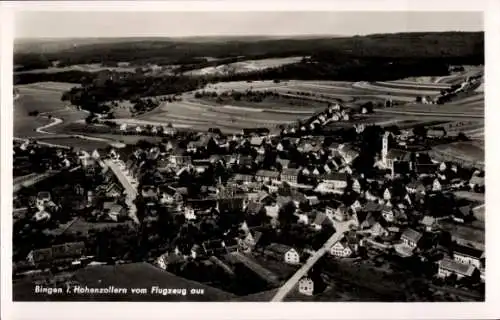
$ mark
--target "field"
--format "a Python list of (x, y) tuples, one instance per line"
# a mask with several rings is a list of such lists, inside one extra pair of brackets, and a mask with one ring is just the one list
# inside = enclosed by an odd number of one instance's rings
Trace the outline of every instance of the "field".
[[(44, 135), (35, 131), (35, 129), (51, 122), (46, 116), (51, 115), (55, 118), (60, 118), (66, 123), (78, 120), (86, 117), (86, 113), (67, 106), (67, 103), (61, 101), (61, 96), (63, 92), (68, 90), (77, 85), (65, 83), (46, 82), (44, 83), (36, 83), (28, 85), (15, 86), (19, 91), (19, 96), (14, 103), (14, 136), (19, 137), (30, 137)], [(29, 116), (28, 113), (33, 111), (39, 111), (41, 116), (35, 117)], [(60, 130), (64, 124), (50, 128), (52, 130)]]
[(271, 68), (278, 67), (284, 65), (298, 62), (302, 60), (302, 57), (289, 57), (285, 58), (274, 58), (255, 60), (249, 60), (222, 65), (214, 67), (208, 67), (200, 69), (189, 71), (184, 74), (191, 75), (209, 75), (218, 74), (241, 73), (249, 72)]
[(100, 72), (99, 71), (107, 70), (119, 72), (126, 72), (135, 73), (135, 67), (107, 67), (100, 64), (83, 64), (81, 65), (75, 65), (64, 67), (52, 67), (45, 69), (38, 69), (23, 71), (16, 72), (16, 74), (25, 74), (48, 73), (54, 73), (70, 71)]
[(465, 161), (473, 163), (484, 164), (484, 148), (481, 144), (474, 141), (469, 141), (465, 142), (457, 142), (445, 145), (439, 145), (434, 147), (433, 150), (444, 157), (448, 157), (451, 159), (461, 159)]
[(393, 108), (377, 109), (375, 114), (359, 122), (370, 123), (397, 123), (405, 121), (419, 121), (423, 124), (437, 120), (446, 122), (473, 118), (478, 120), (478, 125), (467, 129), (467, 134), (481, 140), (483, 129), (481, 124), (484, 118), (484, 94), (475, 92), (446, 105), (434, 105), (418, 104), (414, 102), (416, 97), (428, 95), (433, 97), (439, 95), (441, 90), (452, 86), (447, 83), (437, 83), (429, 81), (403, 79), (395, 81), (368, 82), (326, 81), (300, 81), (296, 80), (280, 81), (251, 81), (225, 82), (207, 85), (204, 91), (221, 93), (235, 91), (244, 92), (248, 90), (257, 91), (270, 91), (280, 93), (280, 97), (267, 98), (262, 102), (258, 103), (241, 100), (224, 99), (223, 103), (217, 103), (214, 98), (194, 98), (193, 93), (184, 94), (183, 101), (166, 104), (133, 120), (125, 118), (118, 119), (117, 122), (137, 123), (158, 125), (170, 122), (176, 127), (200, 130), (206, 130), (211, 127), (218, 127), (227, 132), (239, 132), (242, 127), (264, 127), (275, 128), (282, 124), (291, 123), (308, 117), (323, 108), (327, 102), (337, 101), (346, 103), (356, 101), (365, 101), (384, 102), (388, 97), (397, 103)]
[[(267, 127), (271, 129), (278, 127), (281, 124), (294, 122), (298, 119), (311, 115), (315, 112), (312, 109), (304, 113), (297, 113), (296, 110), (280, 110), (279, 112), (262, 108), (248, 108), (229, 105), (216, 106), (192, 99), (183, 101), (165, 104), (151, 112), (143, 115), (138, 118), (140, 122), (135, 120), (129, 121), (133, 123), (154, 124), (158, 125), (172, 122), (173, 126), (179, 128), (186, 128), (200, 130), (207, 130), (213, 127), (217, 127), (226, 132), (240, 132), (241, 128), (258, 127)], [(125, 122), (125, 120), (117, 120), (117, 122)]]
[(109, 143), (102, 141), (91, 140), (83, 139), (75, 137), (58, 137), (52, 138), (48, 135), (46, 139), (45, 135), (44, 137), (37, 138), (39, 141), (57, 145), (67, 146), (88, 151), (91, 151), (95, 149), (104, 149), (108, 147)]

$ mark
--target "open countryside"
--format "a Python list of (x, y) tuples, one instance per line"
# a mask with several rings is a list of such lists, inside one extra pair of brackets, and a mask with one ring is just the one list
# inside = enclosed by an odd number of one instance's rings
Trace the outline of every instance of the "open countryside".
[[(71, 49), (15, 54), (15, 71), (13, 256), (14, 300), (38, 302), (33, 286), (66, 286), (73, 288), (148, 287), (145, 295), (43, 295), (43, 301), (376, 301), (392, 302), (483, 301), (485, 281), (484, 214), (484, 71), (483, 33), (440, 32), (313, 39), (247, 40), (240, 42), (213, 39), (200, 42), (142, 39), (82, 44)], [(148, 289), (153, 286), (196, 288), (205, 294), (167, 295)]]

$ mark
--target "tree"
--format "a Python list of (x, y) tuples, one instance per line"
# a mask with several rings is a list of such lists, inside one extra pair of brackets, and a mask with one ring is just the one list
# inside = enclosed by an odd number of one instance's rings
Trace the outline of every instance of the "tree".
[(460, 141), (469, 141), (469, 139), (463, 132), (459, 132), (457, 136), (457, 140)]
[(424, 138), (427, 136), (427, 129), (422, 125), (417, 125), (419, 126), (415, 126), (412, 131), (414, 132), (412, 133), (416, 136)]
[(280, 223), (280, 225), (284, 226), (288, 226), (298, 221), (298, 216), (297, 218), (294, 214), (296, 210), (295, 204), (291, 201), (281, 207), (278, 213), (278, 219)]

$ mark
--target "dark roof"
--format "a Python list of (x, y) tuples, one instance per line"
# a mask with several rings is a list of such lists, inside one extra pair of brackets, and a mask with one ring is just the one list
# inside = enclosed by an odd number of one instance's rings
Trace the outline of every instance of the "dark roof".
[(299, 169), (286, 168), (282, 170), (281, 174), (284, 175), (289, 175), (294, 176), (298, 175), (300, 171)]
[(395, 149), (390, 149), (387, 154), (387, 158), (389, 159), (396, 160), (409, 160), (409, 156), (411, 153), (407, 151), (403, 150)]
[(291, 247), (286, 245), (276, 243), (272, 243), (267, 246), (266, 245), (266, 250), (269, 250), (279, 254), (284, 254), (290, 250), (294, 248)]
[(251, 214), (256, 214), (260, 212), (263, 208), (263, 205), (259, 203), (251, 201), (247, 206), (247, 212)]
[(257, 170), (256, 176), (271, 177), (275, 178), (279, 176), (279, 172), (275, 171), (265, 170), (259, 170), (258, 172)]
[(470, 276), (473, 274), (474, 270), (474, 266), (466, 264), (463, 264), (450, 259), (444, 258), (446, 259), (441, 260), (439, 263), (440, 268), (451, 271), (455, 273), (462, 274), (460, 275)]
[(454, 247), (454, 254), (458, 254), (471, 257), (474, 258), (479, 259), (482, 257), (483, 253), (483, 251), (478, 249), (467, 246), (462, 245), (458, 244), (455, 244)]
[(416, 164), (415, 167), (415, 172), (419, 174), (432, 174), (436, 172), (438, 168), (439, 164)]
[(327, 217), (325, 213), (323, 212), (318, 212), (313, 223), (314, 224), (318, 225), (322, 225), (323, 223)]
[(406, 238), (416, 243), (422, 238), (422, 233), (419, 232), (412, 229), (406, 229), (403, 233), (401, 237), (404, 238)]
[(381, 211), (383, 207), (383, 206), (376, 202), (373, 201), (369, 201), (364, 205), (363, 210), (367, 212), (372, 212)]
[(348, 175), (345, 173), (326, 173), (328, 174), (321, 175), (321, 179), (325, 180), (342, 181), (348, 181)]

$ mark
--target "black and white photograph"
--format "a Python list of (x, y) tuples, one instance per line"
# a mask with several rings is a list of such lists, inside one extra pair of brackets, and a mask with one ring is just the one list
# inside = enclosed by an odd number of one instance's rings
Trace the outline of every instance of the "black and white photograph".
[(365, 11), (361, 8), (349, 11), (73, 11), (49, 10), (16, 12), (13, 21), (12, 82), (12, 212), (11, 232), (12, 254), (12, 301), (17, 302), (485, 302), (486, 275), (485, 220), (485, 17), (483, 11)]

